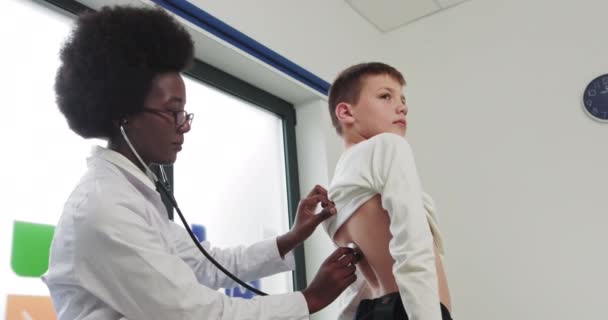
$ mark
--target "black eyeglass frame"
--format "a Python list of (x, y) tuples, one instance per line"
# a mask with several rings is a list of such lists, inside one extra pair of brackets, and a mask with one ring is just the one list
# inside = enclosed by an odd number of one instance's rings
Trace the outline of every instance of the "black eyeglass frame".
[[(191, 126), (194, 117), (194, 113), (189, 113), (184, 110), (161, 110), (149, 108), (142, 108), (141, 111), (155, 114), (163, 116), (166, 114), (171, 113), (173, 116), (173, 120), (175, 125), (177, 129), (182, 128), (186, 123)], [(183, 117), (180, 122), (180, 113)]]

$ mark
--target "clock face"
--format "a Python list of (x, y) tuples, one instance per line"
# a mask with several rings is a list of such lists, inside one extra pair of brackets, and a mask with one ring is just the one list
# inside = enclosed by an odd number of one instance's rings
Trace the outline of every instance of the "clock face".
[(583, 100), (584, 107), (587, 113), (595, 120), (608, 123), (608, 73), (593, 79), (586, 88), (584, 93)]

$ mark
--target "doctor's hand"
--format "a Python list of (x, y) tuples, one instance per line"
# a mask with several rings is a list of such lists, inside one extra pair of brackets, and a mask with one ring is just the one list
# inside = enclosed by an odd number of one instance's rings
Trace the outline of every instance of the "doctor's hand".
[(323, 262), (316, 275), (308, 287), (302, 291), (302, 293), (308, 305), (309, 311), (312, 314), (324, 308), (332, 302), (350, 285), (356, 280), (355, 270), (356, 270), (355, 264), (357, 260), (354, 253), (354, 249), (345, 247), (341, 247), (336, 250)]
[[(294, 223), (290, 231), (285, 234), (278, 237), (277, 242), (279, 252), (282, 257), (287, 253), (299, 245), (311, 235), (319, 224), (323, 221), (336, 213), (335, 205), (328, 199), (327, 192), (323, 187), (316, 185), (305, 198), (300, 201), (298, 207)], [(323, 209), (317, 213), (317, 208), (320, 203)]]

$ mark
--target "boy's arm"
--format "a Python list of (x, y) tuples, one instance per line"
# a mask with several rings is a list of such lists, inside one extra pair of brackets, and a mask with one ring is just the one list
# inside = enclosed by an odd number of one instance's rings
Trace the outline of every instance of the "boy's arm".
[(371, 164), (371, 180), (374, 188), (381, 196), (383, 208), (387, 210), (390, 220), (390, 231), (393, 237), (389, 244), (389, 250), (394, 260), (393, 271), (403, 303), (410, 320), (441, 319), (440, 305), (434, 251), (434, 243), (424, 211), (421, 188), (412, 152), (410, 146), (402, 137), (392, 134), (384, 134), (378, 137), (372, 153)]

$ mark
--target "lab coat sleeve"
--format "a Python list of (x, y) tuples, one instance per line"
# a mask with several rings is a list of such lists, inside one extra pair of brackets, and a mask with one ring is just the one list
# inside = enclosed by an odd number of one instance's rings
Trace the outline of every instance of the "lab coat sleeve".
[(399, 290), (401, 298), (410, 320), (441, 320), (438, 284), (433, 247), (433, 239), (423, 207), (421, 186), (412, 151), (407, 141), (400, 136), (393, 134), (381, 134), (375, 143), (371, 155), (371, 163), (372, 167), (370, 180), (374, 188), (381, 196), (383, 209), (387, 210), (390, 220), (390, 231), (393, 237), (389, 243), (389, 250), (394, 260), (393, 271)]
[[(209, 242), (201, 242), (201, 244), (210, 255), (225, 268), (244, 281), (250, 281), (278, 273), (293, 270), (295, 266), (293, 253), (289, 252), (283, 259), (279, 253), (276, 239), (270, 239), (248, 246), (240, 246), (233, 248), (212, 248)], [(172, 223), (172, 230), (176, 239), (176, 247), (179, 255), (194, 271), (199, 282), (211, 288), (230, 288), (237, 285), (234, 281), (224, 274), (203, 255), (195, 245), (185, 229), (175, 223)]]
[(179, 256), (168, 253), (165, 245), (158, 234), (158, 230), (151, 227), (140, 212), (145, 209), (135, 207), (133, 200), (125, 199), (116, 203), (108, 204), (101, 201), (90, 206), (92, 212), (87, 212), (75, 220), (76, 225), (74, 266), (75, 275), (80, 285), (129, 320), (162, 319), (308, 319), (308, 309), (304, 298), (300, 292), (272, 296), (258, 297), (250, 300), (230, 298), (199, 283), (191, 269)]

